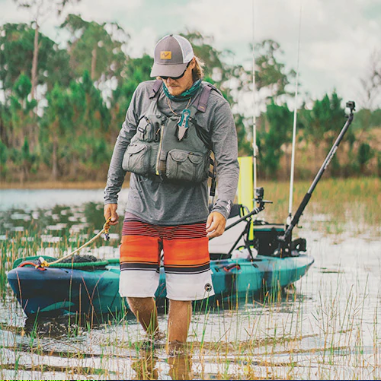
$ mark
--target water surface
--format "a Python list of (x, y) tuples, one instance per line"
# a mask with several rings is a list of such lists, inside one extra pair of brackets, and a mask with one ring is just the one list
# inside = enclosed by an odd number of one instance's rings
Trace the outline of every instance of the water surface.
[[(190, 347), (186, 355), (175, 358), (168, 357), (165, 350), (165, 339), (158, 343), (154, 351), (145, 350), (142, 346), (144, 334), (130, 313), (105, 321), (72, 322), (65, 318), (44, 320), (37, 322), (26, 319), (5, 281), (1, 283), (3, 298), (0, 304), (0, 378), (5, 379), (218, 379), (252, 379), (256, 378), (287, 379), (377, 379), (381, 377), (379, 352), (381, 332), (380, 326), (381, 248), (379, 238), (371, 234), (357, 234), (355, 221), (348, 219), (338, 222), (345, 223), (346, 229), (338, 231), (335, 227), (338, 221), (333, 221), (329, 214), (317, 214), (313, 216), (307, 214), (303, 220), (303, 229), (299, 234), (307, 238), (309, 253), (315, 258), (315, 263), (304, 278), (297, 282), (294, 289), (289, 289), (270, 300), (249, 300), (230, 307), (215, 306), (209, 313), (195, 312), (192, 318), (189, 339)], [(91, 237), (103, 224), (102, 191), (33, 191), (33, 195), (21, 193), (6, 196), (7, 203), (1, 215), (0, 228), (0, 239), (3, 261), (10, 260), (12, 256), (37, 253), (58, 255)], [(91, 251), (99, 256), (112, 257), (117, 256), (120, 230), (113, 229), (114, 239), (110, 242), (99, 241)], [(158, 318), (161, 331), (166, 332), (167, 316), (163, 312)], [(28, 199), (27, 208), (23, 207), (17, 199)], [(39, 234), (31, 234), (32, 227)], [(332, 224), (327, 234), (327, 224)]]

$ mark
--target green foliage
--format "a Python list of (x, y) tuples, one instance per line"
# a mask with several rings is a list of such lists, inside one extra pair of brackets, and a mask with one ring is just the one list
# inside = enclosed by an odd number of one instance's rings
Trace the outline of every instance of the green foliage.
[(100, 139), (102, 140), (95, 140), (93, 144), (91, 156), (89, 158), (90, 163), (97, 168), (108, 161), (110, 157), (111, 153), (104, 139)]
[[(37, 71), (38, 83), (46, 92), (39, 103), (31, 97), (31, 74), (34, 44), (35, 28), (27, 24), (5, 24), (0, 27), (0, 80), (3, 96), (0, 101), (0, 171), (11, 179), (26, 180), (35, 172), (45, 180), (47, 172), (52, 179), (85, 179), (89, 177), (104, 179), (115, 141), (136, 87), (142, 82), (151, 79), (150, 75), (153, 59), (147, 53), (135, 59), (124, 54), (129, 37), (118, 24), (82, 20), (80, 16), (70, 14), (60, 28), (71, 34), (65, 49), (60, 49), (57, 43), (39, 32), (39, 47)], [(272, 40), (265, 40), (255, 46), (256, 66), (256, 85), (262, 98), (259, 103), (267, 110), (258, 119), (257, 144), (260, 156), (259, 171), (270, 177), (275, 176), (279, 168), (285, 145), (291, 143), (292, 115), (286, 104), (289, 99), (295, 72), (287, 69), (282, 61), (282, 51), (280, 45)], [(218, 51), (213, 45), (213, 38), (196, 31), (188, 31), (184, 35), (192, 44), (196, 55), (205, 63), (205, 80), (217, 86), (234, 110), (241, 110), (241, 101), (252, 89), (252, 73), (235, 64), (232, 51)], [(315, 160), (320, 160), (322, 147), (326, 150), (330, 148), (344, 122), (341, 98), (334, 92), (314, 102), (311, 111), (303, 105), (298, 114), (298, 129), (304, 132), (297, 137), (312, 145), (316, 151)], [(381, 127), (381, 109), (369, 110), (363, 109), (356, 113), (354, 122), (345, 139), (349, 148), (346, 153), (347, 163), (346, 168), (335, 156), (330, 165), (331, 174), (346, 175), (360, 172), (364, 166), (381, 168), (381, 157), (376, 151), (368, 133), (370, 129)], [(240, 112), (234, 112), (234, 118), (237, 132), (240, 155), (252, 155), (251, 127), (253, 122)], [(61, 10), (67, 0), (59, 0), (54, 6)]]
[(15, 83), (13, 87), (13, 93), (10, 97), (11, 105), (11, 110), (13, 111), (18, 110), (22, 110), (23, 114), (26, 115), (37, 106), (37, 102), (33, 99), (30, 101), (27, 99), (32, 87), (31, 82), (29, 77), (22, 73), (19, 77)]
[[(34, 44), (34, 38), (35, 30), (30, 25), (22, 23), (18, 24), (8, 23), (0, 26), (0, 80), (2, 84), (2, 88), (7, 92), (12, 88), (15, 81), (19, 78), (22, 73), (27, 74), (31, 73)], [(55, 81), (61, 82), (66, 85), (70, 77), (68, 62), (68, 55), (66, 51), (59, 49), (57, 44), (49, 38), (40, 33), (39, 38), (38, 69), (38, 84), (46, 84), (50, 89)]]
[[(126, 56), (123, 51), (123, 47), (126, 43), (129, 37), (117, 23), (106, 23), (100, 24), (94, 21), (89, 22), (84, 20), (78, 15), (69, 14), (61, 27), (67, 29), (71, 34), (69, 45), (70, 65), (76, 76), (80, 76), (86, 71), (88, 71), (92, 80), (107, 79), (115, 77), (120, 81), (125, 67), (126, 60)], [(122, 36), (122, 41), (116, 39), (115, 35)], [(108, 32), (111, 28), (112, 32)]]
[(14, 148), (9, 150), (9, 158), (12, 163), (17, 169), (17, 174), (21, 182), (28, 179), (29, 175), (32, 170), (34, 173), (38, 165), (38, 157), (35, 153), (31, 152), (29, 142), (27, 137), (25, 136), (23, 144), (20, 149)]
[(8, 24), (10, 23), (0, 26), (0, 76), (3, 89), (11, 89), (13, 84), (22, 72), (26, 72), (30, 73), (32, 64), (34, 30), (26, 24)]
[(42, 156), (46, 164), (51, 167), (53, 179), (57, 179), (60, 173), (59, 164), (61, 158), (65, 156), (66, 150), (70, 145), (69, 143), (71, 136), (72, 129), (71, 126), (71, 120), (73, 112), (68, 91), (55, 84), (53, 88), (46, 96), (48, 104), (45, 110), (41, 123), (40, 137)]
[[(327, 93), (322, 100), (317, 100), (314, 102), (312, 110), (303, 110), (301, 113), (301, 122), (304, 126), (304, 133), (306, 141), (311, 141), (316, 151), (322, 143), (325, 148), (327, 154), (343, 126), (345, 120), (344, 117), (344, 110), (341, 106), (342, 100), (337, 94), (335, 90), (330, 97)], [(344, 137), (343, 142), (348, 141), (351, 150), (355, 141), (354, 129), (349, 129)], [(340, 169), (340, 165), (335, 157), (331, 166), (334, 173), (338, 173)], [(314, 158), (318, 158), (317, 153)]]
[(330, 98), (327, 93), (322, 100), (316, 100), (311, 111), (307, 110), (302, 113), (302, 117), (304, 120), (304, 132), (307, 138), (311, 138), (315, 144), (322, 140), (329, 139), (333, 134), (341, 129), (344, 113), (344, 111), (341, 106), (342, 99), (338, 97), (337, 93), (334, 91)]
[(271, 176), (275, 176), (276, 172), (279, 167), (279, 161), (283, 154), (283, 152), (281, 148), (283, 144), (289, 142), (292, 129), (293, 113), (289, 110), (287, 105), (278, 106), (273, 102), (267, 106), (265, 118), (266, 116), (267, 128), (264, 130), (262, 129), (259, 134), (261, 143), (260, 158), (260, 164), (266, 175)]
[(6, 145), (0, 140), (0, 174), (5, 174), (7, 171), (7, 166), (6, 166), (8, 158), (8, 149)]
[(256, 85), (258, 89), (266, 88), (270, 91), (266, 101), (272, 101), (270, 100), (286, 94), (290, 95), (286, 88), (290, 83), (290, 79), (296, 76), (295, 70), (286, 71), (284, 63), (279, 62), (277, 57), (281, 56), (283, 52), (280, 47), (279, 43), (273, 40), (267, 39), (256, 45), (255, 50), (256, 71), (255, 76)]
[(28, 160), (30, 156), (30, 153), (28, 140), (29, 139), (25, 138), (23, 146), (21, 150), (22, 154), (22, 156), (21, 156), (23, 160)]
[(103, 100), (100, 92), (94, 85), (88, 72), (85, 71), (80, 81), (71, 82), (69, 89), (65, 89), (56, 84), (51, 92), (47, 94), (48, 104), (41, 122), (41, 131), (40, 138), (42, 154), (45, 163), (51, 170), (51, 175), (53, 179), (63, 176), (75, 177), (87, 167), (94, 168), (110, 159), (110, 148), (105, 145), (104, 139), (109, 129), (110, 113)]
[(31, 88), (31, 82), (28, 76), (21, 73), (15, 82), (9, 94), (8, 100), (7, 104), (2, 105), (1, 120), (1, 124), (5, 126), (2, 132), (2, 140), (6, 148), (7, 162), (2, 164), (2, 172), (12, 174), (17, 177), (22, 181), (28, 178), (31, 169), (36, 167), (38, 160), (37, 150), (38, 140), (38, 135), (37, 131), (38, 125), (37, 116), (34, 112), (37, 102), (34, 100), (28, 100)]
[(361, 168), (363, 168), (366, 163), (374, 156), (374, 152), (373, 151), (368, 143), (361, 143), (361, 144), (358, 151), (358, 157), (357, 155), (358, 162)]
[(128, 58), (126, 65), (125, 71), (125, 75), (128, 80), (128, 82), (132, 82), (137, 85), (142, 81), (146, 81), (151, 79), (150, 74), (153, 63), (153, 58), (147, 54), (143, 54), (142, 58)]
[(6, 162), (8, 157), (7, 148), (5, 144), (0, 140), (0, 163), (1, 165), (5, 165)]
[(26, 99), (31, 90), (32, 85), (30, 80), (29, 77), (28, 77), (23, 74), (20, 75), (20, 76), (13, 87), (14, 92), (17, 97), (23, 100)]
[(366, 109), (360, 109), (360, 110), (356, 112), (356, 115), (353, 122), (352, 129), (356, 131), (367, 131), (375, 127), (381, 127), (381, 109), (372, 110)]
[(238, 143), (239, 151), (239, 155), (242, 156), (248, 156), (252, 155), (252, 144), (248, 141), (244, 123), (245, 122), (244, 117), (240, 114), (235, 114), (234, 117), (236, 127)]

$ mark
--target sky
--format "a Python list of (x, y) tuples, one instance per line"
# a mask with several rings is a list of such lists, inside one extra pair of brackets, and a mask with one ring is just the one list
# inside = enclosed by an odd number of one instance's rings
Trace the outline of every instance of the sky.
[[(220, 50), (228, 49), (234, 53), (227, 58), (229, 63), (240, 64), (250, 67), (252, 54), (250, 48), (252, 41), (256, 43), (265, 39), (272, 39), (278, 42), (284, 52), (282, 60), (288, 68), (297, 68), (299, 51), (299, 78), (301, 85), (300, 91), (309, 93), (313, 99), (320, 98), (326, 93), (330, 93), (335, 89), (343, 100), (355, 100), (360, 106), (363, 98), (359, 79), (367, 75), (372, 52), (381, 50), (381, 0), (210, 0), (82, 0), (77, 4), (67, 6), (60, 19), (53, 15), (42, 24), (41, 31), (57, 42), (61, 38), (56, 28), (68, 13), (80, 14), (83, 19), (101, 22), (117, 21), (131, 37), (128, 47), (128, 53), (135, 58), (144, 52), (152, 55), (155, 44), (162, 36), (171, 33), (182, 33), (196, 30), (214, 39), (213, 46)], [(17, 8), (14, 0), (0, 0), (0, 24), (11, 22), (30, 22), (30, 15), (27, 10)], [(379, 99), (376, 104), (381, 107)]]

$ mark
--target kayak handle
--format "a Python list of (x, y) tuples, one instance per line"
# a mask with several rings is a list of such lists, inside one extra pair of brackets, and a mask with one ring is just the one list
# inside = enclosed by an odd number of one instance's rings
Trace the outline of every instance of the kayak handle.
[(39, 265), (33, 262), (31, 262), (27, 261), (22, 263), (18, 266), (16, 266), (21, 268), (25, 266), (30, 265), (41, 271), (45, 271), (47, 269), (45, 268), (39, 267)]

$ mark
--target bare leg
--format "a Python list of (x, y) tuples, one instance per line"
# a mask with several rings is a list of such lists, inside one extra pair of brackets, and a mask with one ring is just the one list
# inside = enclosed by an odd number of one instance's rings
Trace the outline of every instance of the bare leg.
[(168, 339), (169, 343), (185, 343), (187, 339), (189, 327), (191, 319), (192, 311), (192, 301), (182, 301), (170, 300), (169, 303), (168, 329)]
[(127, 300), (130, 308), (143, 328), (149, 335), (155, 335), (158, 331), (158, 324), (156, 304), (154, 299), (150, 297), (144, 298), (128, 297)]

